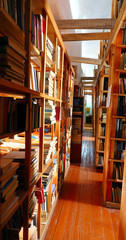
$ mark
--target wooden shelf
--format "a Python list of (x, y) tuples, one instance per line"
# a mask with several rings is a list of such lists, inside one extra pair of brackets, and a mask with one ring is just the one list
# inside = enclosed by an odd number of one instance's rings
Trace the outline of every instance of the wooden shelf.
[(109, 159), (110, 162), (115, 162), (124, 163), (124, 160), (114, 159)]
[(7, 138), (7, 137), (10, 138), (14, 136), (15, 135), (22, 133), (24, 131), (19, 131), (15, 132), (7, 133), (0, 135), (0, 139)]
[(126, 118), (126, 116), (112, 116), (112, 118), (117, 118), (115, 119), (120, 118), (121, 119)]
[(96, 150), (97, 153), (104, 153), (104, 151), (100, 150)]
[(118, 179), (108, 179), (109, 182), (122, 183), (123, 181), (124, 180)]
[(126, 74), (126, 70), (122, 69), (115, 69), (115, 71), (125, 75)]
[(105, 136), (100, 136), (97, 138), (101, 139), (105, 139)]
[(111, 137), (110, 140), (122, 141), (126, 141), (126, 139), (120, 138), (115, 138)]
[(126, 96), (126, 94), (118, 93), (113, 93), (114, 96)]
[(120, 209), (120, 203), (108, 202), (107, 200), (106, 205), (106, 207), (110, 208), (119, 209)]

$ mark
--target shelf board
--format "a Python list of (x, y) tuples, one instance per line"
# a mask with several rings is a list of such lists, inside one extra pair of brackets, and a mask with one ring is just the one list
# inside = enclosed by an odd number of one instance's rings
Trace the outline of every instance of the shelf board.
[(120, 209), (120, 203), (108, 202), (107, 200), (106, 205), (106, 207), (110, 208), (119, 209)]
[(12, 216), (16, 211), (22, 203), (28, 194), (28, 192), (26, 191), (19, 190), (17, 193), (18, 198), (19, 196), (18, 202), (16, 202), (9, 212), (9, 213), (6, 218), (2, 223), (1, 221), (1, 229), (4, 227), (11, 218)]
[(9, 93), (16, 93), (16, 95), (21, 94), (24, 96), (24, 95), (28, 93), (30, 94), (30, 89), (27, 88), (18, 84), (12, 82), (4, 79), (5, 78), (0, 78), (0, 90), (3, 92), (8, 93), (9, 96)]
[(117, 162), (124, 163), (124, 160), (114, 159), (109, 159), (110, 162)]
[(114, 45), (115, 47), (123, 49), (126, 49), (126, 45)]
[(112, 118), (117, 118), (115, 119), (120, 118), (121, 119), (126, 118), (126, 116), (112, 116)]
[(126, 74), (126, 70), (122, 69), (117, 69), (114, 71), (121, 73), (122, 74)]
[(109, 74), (104, 74), (102, 77), (106, 78), (104, 77), (108, 78), (107, 77), (109, 78)]
[(7, 133), (0, 135), (0, 139), (7, 138), (8, 137), (9, 138), (14, 136), (14, 135), (22, 133), (24, 131), (19, 131), (15, 132)]
[(100, 124), (106, 124), (106, 122), (99, 121)]
[(107, 107), (105, 106), (100, 106), (100, 108), (107, 109)]
[(105, 139), (105, 136), (100, 136), (97, 138), (101, 139)]
[(108, 90), (102, 90), (99, 92), (104, 93), (108, 93)]
[(120, 138), (112, 138), (111, 136), (110, 140), (122, 141), (126, 141), (126, 139)]
[(97, 153), (104, 153), (104, 151), (100, 150), (96, 150)]
[(120, 93), (113, 93), (114, 96), (126, 96), (126, 94)]
[(112, 182), (119, 183), (123, 183), (123, 180), (119, 179), (107, 179), (107, 181)]
[(57, 98), (52, 97), (44, 93), (40, 93), (40, 95), (41, 97), (46, 99), (49, 100), (60, 102), (61, 102), (63, 101)]
[(13, 38), (22, 45), (24, 46), (25, 39), (24, 37), (24, 33), (12, 18), (5, 10), (6, 9), (0, 8), (0, 22), (3, 24), (0, 24), (0, 33), (1, 33), (6, 36), (11, 36)]

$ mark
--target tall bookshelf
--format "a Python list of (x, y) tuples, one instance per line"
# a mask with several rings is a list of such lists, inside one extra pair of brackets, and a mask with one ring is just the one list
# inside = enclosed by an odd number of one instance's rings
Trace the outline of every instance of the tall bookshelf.
[[(58, 194), (70, 164), (70, 152), (72, 119), (73, 91), (74, 83), (74, 71), (71, 65), (59, 31), (47, 1), (26, 1), (18, 1), (22, 4), (18, 8), (18, 17), (10, 15), (10, 6), (4, 5), (4, 1), (0, 1), (0, 35), (12, 38), (13, 46), (13, 53), (17, 53), (14, 45), (18, 45), (21, 55), (11, 55), (11, 61), (15, 63), (14, 66), (15, 75), (12, 71), (8, 71), (9, 81), (5, 72), (0, 68), (0, 91), (1, 117), (1, 124), (4, 126), (0, 128), (1, 179), (5, 179), (8, 172), (11, 178), (16, 175), (13, 180), (17, 185), (19, 189), (15, 188), (11, 197), (11, 202), (10, 206), (6, 199), (4, 203), (5, 212), (3, 212), (3, 203), (1, 203), (0, 238), (7, 239), (13, 234), (20, 235), (19, 239), (29, 239), (34, 236), (43, 237), (47, 229), (48, 224), (55, 205)], [(13, 228), (17, 216), (21, 218), (17, 225), (18, 230)], [(10, 155), (12, 160), (19, 162), (13, 164), (10, 160)], [(8, 48), (10, 43), (2, 43)], [(4, 52), (7, 61), (9, 56)], [(2, 182), (1, 189), (6, 183)], [(21, 73), (16, 70), (21, 68)], [(10, 173), (12, 166), (14, 170)], [(5, 109), (7, 105), (7, 112)]]
[(72, 128), (71, 145), (71, 163), (75, 164), (77, 163), (81, 163), (81, 155), (82, 139), (84, 124), (84, 97), (78, 96), (74, 96), (73, 103), (73, 111), (72, 124)]
[(104, 161), (104, 149), (105, 145), (106, 121), (107, 110), (106, 103), (108, 91), (108, 82), (109, 76), (107, 72), (106, 74), (106, 67), (103, 67), (103, 68), (100, 74), (99, 81), (99, 87), (97, 95), (97, 123), (96, 140), (96, 166), (99, 167), (103, 167)]
[(105, 202), (108, 207), (120, 208), (123, 177), (124, 160), (125, 140), (126, 136), (125, 135), (125, 119), (126, 121), (125, 114), (126, 114), (125, 107), (125, 99), (126, 95), (125, 88), (125, 72), (124, 61), (125, 57), (123, 57), (125, 54), (125, 29), (123, 30), (119, 30), (118, 34), (110, 52), (110, 68), (109, 87), (112, 87), (111, 99), (111, 103), (108, 111), (106, 123), (106, 133), (105, 156), (105, 161), (103, 173), (103, 186), (104, 198)]

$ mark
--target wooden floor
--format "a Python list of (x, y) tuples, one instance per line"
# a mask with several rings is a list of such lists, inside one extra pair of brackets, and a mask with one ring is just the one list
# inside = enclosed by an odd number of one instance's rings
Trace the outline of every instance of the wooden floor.
[(81, 166), (71, 166), (68, 173), (61, 191), (60, 197), (59, 198), (49, 226), (48, 231), (44, 240), (105, 240), (118, 240), (119, 216), (119, 211), (117, 210), (108, 209), (103, 206), (102, 185), (102, 174), (101, 170), (96, 170), (94, 160), (94, 138), (90, 139), (92, 135), (91, 130), (86, 130), (84, 136), (87, 139), (83, 141), (82, 154), (82, 162)]

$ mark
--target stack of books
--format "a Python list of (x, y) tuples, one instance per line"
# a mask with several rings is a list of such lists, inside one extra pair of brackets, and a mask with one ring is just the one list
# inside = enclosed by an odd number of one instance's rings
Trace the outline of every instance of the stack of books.
[(4, 134), (13, 132), (22, 131), (27, 131), (29, 126), (28, 124), (29, 116), (28, 118), (29, 112), (29, 106), (25, 101), (21, 99), (22, 100), (14, 100), (13, 98), (1, 97), (0, 98), (0, 116), (4, 116), (4, 120), (3, 118), (0, 118), (0, 134)]
[(37, 198), (36, 198), (34, 190), (33, 191), (30, 196), (29, 201), (29, 218), (32, 218), (33, 213), (37, 203)]
[(114, 159), (119, 159), (117, 160), (121, 159), (122, 153), (124, 151), (125, 147), (125, 142), (123, 141), (115, 141), (114, 155)]
[(56, 116), (55, 118), (56, 115), (55, 106), (52, 101), (49, 100), (45, 102), (45, 124), (52, 124), (56, 123)]
[(115, 163), (114, 161), (113, 165), (113, 169), (112, 178), (117, 180), (121, 179), (122, 181), (123, 177), (123, 173), (124, 165), (120, 163)]
[(115, 137), (118, 138), (126, 138), (126, 119), (118, 119), (120, 118), (116, 119), (116, 130)]
[(53, 166), (49, 166), (45, 172), (43, 173), (42, 178), (42, 182), (44, 189), (45, 192), (47, 190), (47, 186), (48, 186), (51, 180), (52, 176)]
[(124, 94), (126, 94), (126, 78), (119, 78), (119, 93)]
[[(19, 164), (19, 168), (18, 168), (16, 173), (18, 176), (19, 186), (24, 188), (25, 180), (25, 151), (21, 150), (23, 151), (12, 151), (4, 156), (3, 155), (3, 159), (13, 159), (14, 162)], [(35, 180), (37, 175), (38, 165), (38, 155), (36, 150), (31, 150), (31, 165), (30, 170), (31, 168), (30, 180), (31, 185)]]
[(46, 24), (45, 20), (41, 14), (34, 14), (32, 11), (32, 20), (31, 35), (31, 40), (32, 42), (35, 46), (37, 48), (40, 50), (44, 51), (44, 36), (46, 28)]
[(36, 90), (34, 91), (40, 92), (40, 70), (36, 70), (32, 64), (31, 63), (30, 77), (30, 87), (32, 90)]
[(126, 70), (126, 53), (124, 52), (122, 52), (121, 55), (120, 68), (121, 69), (122, 69)]
[(119, 188), (119, 186), (115, 184), (115, 186), (113, 183), (112, 192), (112, 202), (117, 203), (121, 203), (121, 195), (122, 191), (120, 186)]
[(24, 30), (24, 9), (23, 4), (24, 4), (23, 0), (18, 0), (14, 1), (8, 0), (1, 0), (1, 5), (5, 10), (13, 19), (19, 27), (23, 30)]
[(11, 209), (12, 208), (13, 208), (15, 204), (18, 200), (18, 198), (15, 198), (15, 192), (18, 186), (18, 179), (17, 181), (18, 176), (16, 175), (15, 175), (17, 170), (19, 166), (19, 163), (15, 163), (13, 162), (13, 158), (7, 159), (9, 158), (1, 158), (0, 161), (0, 192), (1, 196), (0, 200), (1, 208), (1, 220), (4, 221), (7, 216), (8, 216)]
[(45, 78), (45, 93), (49, 94), (48, 95), (53, 97), (54, 93), (54, 84), (55, 80), (54, 82), (55, 74), (54, 72), (50, 70), (51, 71), (46, 71)]
[(15, 83), (20, 85), (24, 85), (25, 74), (24, 73), (24, 67), (26, 55), (26, 53), (23, 47), (17, 42), (10, 37), (6, 37), (1, 36), (0, 39), (0, 78), (3, 78), (7, 80)]
[(100, 153), (99, 152), (98, 165), (102, 165), (103, 167), (104, 159), (104, 154)]
[(47, 36), (46, 43), (46, 55), (47, 53), (46, 60), (47, 62), (51, 67), (53, 63), (53, 60), (54, 48), (53, 44), (49, 38)]
[(118, 96), (118, 100), (117, 111), (117, 116), (126, 116), (126, 96)]
[(32, 102), (32, 129), (40, 128), (42, 125), (42, 108), (41, 101), (40, 103), (37, 99), (33, 99)]
[(56, 153), (56, 147), (57, 141), (57, 137), (53, 137), (53, 139), (51, 139), (51, 135), (47, 134), (44, 134), (44, 164), (46, 164), (50, 161), (51, 157), (51, 153), (53, 158), (54, 157)]

